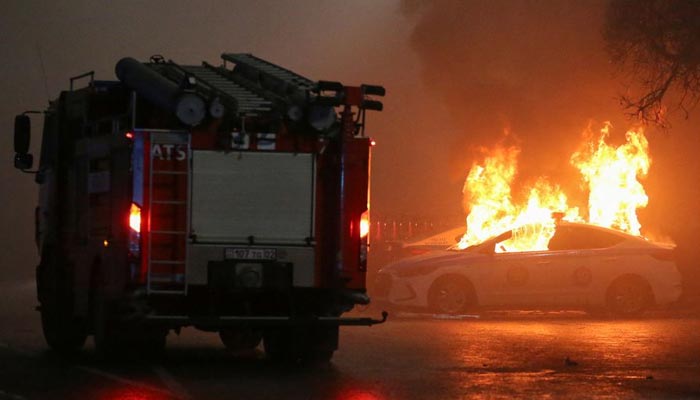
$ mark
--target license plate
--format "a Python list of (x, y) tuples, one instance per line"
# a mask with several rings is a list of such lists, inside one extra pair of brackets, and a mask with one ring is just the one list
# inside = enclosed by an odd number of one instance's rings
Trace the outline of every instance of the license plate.
[(276, 260), (276, 249), (264, 248), (226, 248), (224, 255), (225, 259), (242, 260)]

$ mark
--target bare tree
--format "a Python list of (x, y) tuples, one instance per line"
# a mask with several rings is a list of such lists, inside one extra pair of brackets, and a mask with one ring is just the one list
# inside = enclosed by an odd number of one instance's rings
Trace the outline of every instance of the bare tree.
[(688, 117), (689, 112), (697, 105), (700, 99), (700, 0), (610, 0), (608, 7), (603, 35), (612, 60), (620, 66), (625, 73), (630, 73), (628, 84), (628, 92), (620, 97), (622, 105), (628, 113), (646, 123), (665, 125), (667, 111), (681, 110)]

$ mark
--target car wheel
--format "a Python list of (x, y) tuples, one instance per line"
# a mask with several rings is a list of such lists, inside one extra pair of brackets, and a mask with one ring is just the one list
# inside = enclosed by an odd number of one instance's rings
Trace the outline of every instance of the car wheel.
[(653, 297), (651, 289), (648, 283), (640, 277), (636, 276), (625, 276), (615, 280), (610, 286), (607, 292), (606, 300), (608, 308), (613, 314), (620, 316), (631, 316), (640, 314), (653, 303)]
[(476, 305), (476, 299), (473, 287), (469, 281), (459, 276), (443, 276), (435, 281), (431, 287), (428, 300), (430, 309), (433, 313), (454, 315), (462, 313)]

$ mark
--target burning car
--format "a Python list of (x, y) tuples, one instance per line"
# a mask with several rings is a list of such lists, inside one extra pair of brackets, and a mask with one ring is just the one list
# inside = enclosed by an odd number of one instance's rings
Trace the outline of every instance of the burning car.
[(432, 234), (409, 241), (397, 241), (387, 242), (386, 249), (391, 255), (390, 262), (407, 257), (419, 255), (438, 250), (444, 250), (458, 243), (465, 232), (464, 226), (450, 229), (436, 234)]
[[(524, 225), (463, 249), (458, 246), (402, 260), (386, 266), (378, 272), (374, 295), (375, 299), (400, 308), (422, 309), (441, 314), (461, 314), (479, 308), (523, 309), (540, 308), (579, 308), (591, 310), (604, 308), (617, 315), (635, 315), (654, 305), (665, 305), (675, 301), (681, 296), (681, 278), (674, 260), (674, 245), (655, 243), (647, 239), (620, 231), (590, 224), (557, 220), (557, 223)], [(549, 238), (543, 247), (535, 249), (529, 248), (524, 251), (518, 247), (518, 242), (533, 236)]]

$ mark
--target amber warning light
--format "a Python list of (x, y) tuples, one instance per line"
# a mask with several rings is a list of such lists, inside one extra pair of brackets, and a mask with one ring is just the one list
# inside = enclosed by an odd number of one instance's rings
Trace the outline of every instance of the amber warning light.
[(369, 216), (369, 212), (368, 210), (364, 212), (363, 212), (361, 216), (360, 225), (360, 237), (363, 238), (367, 237), (369, 233), (370, 227)]
[(129, 225), (132, 230), (139, 233), (141, 228), (141, 210), (139, 206), (133, 203), (132, 202), (131, 206), (129, 218)]

